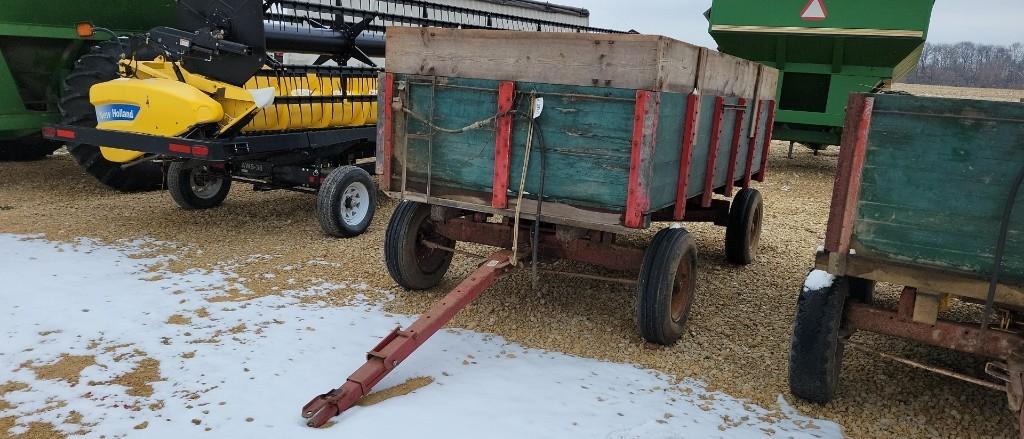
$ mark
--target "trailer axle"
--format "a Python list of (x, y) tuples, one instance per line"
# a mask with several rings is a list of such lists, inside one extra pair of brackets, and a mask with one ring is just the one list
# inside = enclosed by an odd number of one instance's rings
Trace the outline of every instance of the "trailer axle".
[(401, 363), (429, 338), (446, 324), (461, 310), (474, 300), (485, 290), (513, 268), (509, 261), (511, 251), (501, 250), (491, 255), (476, 271), (422, 315), (407, 329), (396, 328), (368, 353), (366, 363), (349, 376), (347, 380), (342, 386), (312, 399), (302, 410), (302, 417), (308, 419), (307, 425), (311, 427), (321, 427), (331, 419), (349, 409), (362, 397), (368, 394), (387, 374)]

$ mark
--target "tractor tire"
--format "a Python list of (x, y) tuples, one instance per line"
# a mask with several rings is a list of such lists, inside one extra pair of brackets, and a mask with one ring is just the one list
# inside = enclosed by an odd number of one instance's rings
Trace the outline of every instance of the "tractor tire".
[(168, 167), (167, 178), (168, 191), (177, 205), (186, 210), (195, 210), (208, 209), (221, 205), (229, 193), (232, 179), (226, 174), (212, 169), (205, 165), (187, 162), (174, 162)]
[[(115, 41), (103, 41), (92, 47), (87, 53), (77, 60), (74, 67), (64, 81), (59, 107), (63, 118), (61, 124), (92, 128), (97, 125), (95, 110), (89, 99), (89, 90), (93, 85), (119, 78), (118, 63), (122, 56), (122, 45)], [(161, 166), (157, 163), (149, 162), (138, 163), (123, 169), (122, 164), (106, 160), (101, 154), (98, 145), (76, 144), (67, 144), (68, 151), (85, 172), (111, 188), (125, 192), (154, 190), (162, 188), (164, 180)], [(149, 49), (142, 49), (136, 52), (136, 56), (141, 59), (155, 59), (156, 51)]]
[(648, 342), (664, 345), (673, 345), (682, 335), (696, 294), (697, 265), (698, 253), (693, 239), (684, 228), (670, 228), (658, 231), (645, 253), (637, 284), (636, 321), (641, 336)]
[(802, 288), (798, 301), (789, 359), (789, 383), (791, 392), (797, 397), (815, 403), (824, 404), (832, 400), (837, 388), (844, 349), (842, 328), (845, 304), (848, 298), (849, 286), (848, 279), (840, 277), (834, 279), (830, 285), (811, 285), (810, 278), (823, 274), (816, 269), (808, 276), (808, 280)]
[(436, 233), (430, 219), (430, 209), (428, 205), (409, 201), (402, 201), (395, 210), (390, 220), (385, 234), (384, 257), (388, 272), (394, 281), (404, 288), (410, 290), (424, 290), (432, 288), (439, 284), (448, 270), (454, 255), (449, 251), (425, 246), (422, 241), (429, 241), (451, 249), (455, 249), (456, 241)]
[(761, 194), (754, 188), (744, 188), (737, 193), (731, 204), (726, 230), (725, 243), (725, 252), (727, 260), (732, 263), (740, 265), (750, 265), (754, 260), (757, 253), (760, 239), (763, 216), (763, 200)]
[(316, 206), (316, 216), (324, 233), (336, 237), (352, 237), (360, 235), (366, 231), (373, 219), (376, 207), (376, 190), (370, 175), (363, 169), (353, 166), (342, 166), (331, 171), (319, 189)]

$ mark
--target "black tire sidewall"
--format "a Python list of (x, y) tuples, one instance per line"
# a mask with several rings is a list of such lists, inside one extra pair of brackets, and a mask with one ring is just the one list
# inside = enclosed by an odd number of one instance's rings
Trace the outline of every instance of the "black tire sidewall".
[(843, 322), (845, 305), (848, 297), (848, 280), (842, 277), (833, 279), (832, 285), (816, 289), (809, 289), (803, 286), (798, 300), (789, 358), (789, 380), (791, 392), (796, 396), (811, 402), (822, 404), (829, 402), (835, 395), (842, 366), (843, 348), (840, 333)]
[[(641, 336), (648, 342), (665, 345), (674, 344), (682, 336), (696, 295), (695, 286), (698, 254), (694, 240), (684, 228), (664, 229), (656, 234), (646, 252), (638, 280), (636, 304), (636, 322)], [(679, 267), (684, 258), (690, 259), (691, 268), (688, 282), (692, 284), (690, 301), (678, 320), (672, 320), (671, 302), (674, 286)]]
[(173, 162), (168, 168), (167, 178), (168, 190), (172, 198), (179, 207), (188, 210), (197, 210), (213, 208), (222, 204), (230, 191), (231, 185), (231, 179), (226, 176), (221, 176), (221, 186), (214, 196), (207, 198), (200, 197), (192, 190), (190, 178), (196, 167), (201, 165), (190, 164), (186, 162)]
[[(369, 227), (374, 217), (377, 203), (377, 191), (371, 176), (363, 169), (353, 166), (342, 166), (331, 171), (321, 186), (317, 194), (316, 214), (322, 230), (328, 235), (338, 237), (353, 237), (364, 233)], [(359, 224), (351, 225), (344, 221), (341, 215), (345, 192), (353, 183), (360, 183), (366, 188), (368, 195), (368, 209), (366, 214)]]
[[(417, 261), (417, 239), (419, 228), (423, 221), (429, 221), (430, 209), (427, 205), (410, 201), (402, 201), (395, 210), (389, 222), (385, 237), (384, 254), (386, 267), (393, 280), (404, 288), (411, 290), (424, 290), (432, 288), (439, 284), (450, 267), (453, 256), (450, 252), (437, 253), (441, 256), (433, 270), (426, 272)], [(453, 248), (457, 245), (455, 241), (445, 238), (441, 244)]]
[(751, 245), (753, 234), (759, 231), (751, 231), (751, 224), (759, 212), (763, 217), (763, 198), (758, 190), (751, 188), (743, 188), (735, 196), (731, 205), (726, 230), (726, 243), (725, 247), (727, 259), (734, 264), (747, 265), (753, 262), (757, 253), (757, 248)]

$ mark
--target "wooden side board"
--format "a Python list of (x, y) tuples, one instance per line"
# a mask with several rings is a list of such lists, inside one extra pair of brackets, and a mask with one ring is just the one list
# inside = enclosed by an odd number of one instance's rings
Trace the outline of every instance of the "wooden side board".
[(770, 99), (774, 94), (778, 71), (743, 59), (661, 36), (621, 34), (554, 33), (424, 28), (390, 28), (387, 34), (387, 70), (397, 73), (585, 86), (609, 87), (655, 91), (667, 91), (687, 94), (697, 89), (700, 93), (754, 99), (763, 94), (762, 99)]
[[(730, 187), (746, 187), (763, 166), (768, 139), (765, 133), (772, 101), (756, 102), (742, 98), (622, 89), (387, 73), (393, 77), (390, 132), (381, 136), (391, 153), (378, 157), (379, 168), (390, 170), (389, 178), (383, 177), (381, 186), (405, 199), (422, 199), (439, 204), (445, 199), (463, 209), (504, 214), (514, 211), (519, 188), (523, 184), (523, 208), (536, 209), (536, 194), (544, 192), (543, 217), (545, 221), (577, 226), (589, 223), (597, 230), (647, 228), (652, 214), (677, 205), (677, 217), (685, 218), (685, 204), (695, 198), (706, 199), (709, 206), (714, 193), (727, 194)], [(532, 99), (544, 98), (544, 110), (536, 120), (528, 118)], [(533, 142), (528, 154), (527, 144), (532, 135)], [(532, 210), (522, 215), (536, 215)]]
[[(897, 261), (885, 258), (875, 258), (857, 255), (850, 255), (842, 272), (834, 274), (891, 283), (897, 285), (909, 286), (934, 293), (941, 293), (983, 301), (987, 298), (988, 281), (972, 273)], [(1024, 286), (1004, 283), (1000, 283), (996, 289), (995, 303), (1010, 305), (1024, 309)], [(828, 252), (822, 252), (816, 256), (816, 268), (829, 271), (830, 260)]]

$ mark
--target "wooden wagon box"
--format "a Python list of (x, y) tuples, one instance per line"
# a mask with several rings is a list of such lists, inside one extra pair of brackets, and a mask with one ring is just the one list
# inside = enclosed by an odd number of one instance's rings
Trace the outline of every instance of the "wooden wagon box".
[[(601, 230), (620, 231), (647, 227), (653, 218), (684, 219), (687, 205), (709, 207), (716, 192), (730, 197), (735, 189), (764, 178), (774, 113), (777, 70), (660, 36), (567, 33), (563, 34), (467, 30), (395, 28), (388, 31), (386, 71), (383, 83), (377, 163), (383, 189), (401, 198), (480, 212), (510, 214), (516, 210), (524, 160), (528, 161), (520, 215), (535, 219), (538, 194), (542, 194), (543, 221)], [(533, 103), (543, 101), (538, 116)]]
[[(888, 95), (852, 95), (836, 181), (824, 251), (819, 254), (819, 266), (834, 274), (866, 278), (917, 287), (925, 291), (986, 299), (989, 280), (995, 268), (995, 252), (1005, 211), (1015, 180), (1024, 170), (1024, 104), (1019, 103)], [(1024, 308), (1024, 188), (1017, 195), (1013, 212), (1009, 217), (1004, 251), (995, 302)]]

